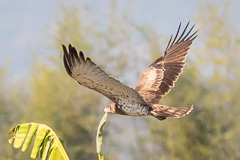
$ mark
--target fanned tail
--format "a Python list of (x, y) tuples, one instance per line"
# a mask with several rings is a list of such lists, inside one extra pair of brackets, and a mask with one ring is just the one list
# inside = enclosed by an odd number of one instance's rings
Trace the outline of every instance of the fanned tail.
[(153, 116), (158, 119), (160, 120), (164, 120), (168, 117), (176, 118), (180, 118), (183, 117), (188, 114), (193, 110), (193, 105), (186, 107), (171, 107), (163, 105), (156, 104), (152, 106), (153, 110), (151, 112), (152, 116)]

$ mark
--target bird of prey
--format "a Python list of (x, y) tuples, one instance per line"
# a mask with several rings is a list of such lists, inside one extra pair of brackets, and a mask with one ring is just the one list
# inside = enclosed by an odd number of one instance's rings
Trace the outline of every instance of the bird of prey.
[(181, 22), (178, 28), (177, 32), (175, 36), (172, 35), (169, 41), (163, 56), (159, 58), (146, 69), (141, 74), (135, 89), (129, 87), (110, 76), (93, 62), (89, 57), (85, 58), (84, 54), (81, 50), (78, 54), (76, 49), (69, 44), (68, 50), (64, 45), (62, 45), (64, 54), (63, 59), (65, 68), (68, 74), (81, 85), (98, 92), (110, 99), (113, 103), (109, 104), (104, 110), (104, 112), (108, 112), (116, 114), (132, 116), (152, 116), (160, 120), (163, 120), (169, 117), (178, 118), (182, 117), (190, 113), (193, 109), (193, 105), (186, 107), (171, 107), (159, 104), (159, 100), (168, 93), (174, 85), (180, 74), (181, 74), (184, 67), (187, 54), (191, 44), (197, 36), (197, 31), (193, 33), (192, 32), (194, 25), (188, 30), (189, 22), (188, 23), (180, 35)]

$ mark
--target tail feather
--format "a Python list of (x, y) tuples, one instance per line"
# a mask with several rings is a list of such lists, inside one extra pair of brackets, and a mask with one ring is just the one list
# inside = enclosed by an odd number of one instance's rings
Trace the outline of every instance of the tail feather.
[(167, 117), (178, 118), (184, 117), (186, 115), (190, 113), (193, 109), (193, 105), (186, 107), (171, 107), (163, 105), (156, 104), (158, 105), (152, 105), (153, 110), (151, 112), (152, 116), (153, 116), (158, 119), (161, 120), (163, 120), (167, 118)]

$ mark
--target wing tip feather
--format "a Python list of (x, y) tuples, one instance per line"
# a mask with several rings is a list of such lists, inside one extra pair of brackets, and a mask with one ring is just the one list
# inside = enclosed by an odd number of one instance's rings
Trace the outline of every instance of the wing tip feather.
[[(195, 26), (195, 24), (193, 24), (193, 25), (187, 33), (186, 32), (187, 29), (190, 23), (190, 21), (189, 21), (182, 32), (182, 33), (178, 38), (179, 31), (180, 33), (181, 25), (181, 21), (180, 23), (176, 34), (173, 41), (171, 42), (173, 34), (172, 36), (171, 36), (167, 46), (165, 50), (165, 55), (167, 52), (167, 50), (176, 44), (186, 41), (192, 41), (197, 37), (196, 33), (201, 29), (199, 29), (189, 36), (189, 35), (192, 31)], [(176, 40), (177, 38), (177, 42)]]
[(62, 45), (63, 50), (64, 54), (63, 57), (64, 67), (69, 76), (70, 76), (72, 77), (72, 73), (70, 68), (72, 64), (71, 63), (70, 61), (72, 60), (68, 59), (70, 58), (69, 55), (69, 54), (65, 45), (63, 43)]

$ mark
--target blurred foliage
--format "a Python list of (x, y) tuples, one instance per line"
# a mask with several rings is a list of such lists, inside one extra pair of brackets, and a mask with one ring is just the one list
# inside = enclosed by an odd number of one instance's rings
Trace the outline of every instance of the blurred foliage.
[[(95, 138), (97, 126), (104, 108), (110, 101), (99, 94), (80, 86), (67, 75), (63, 67), (61, 45), (70, 43), (83, 51), (95, 62), (109, 73), (123, 82), (134, 86), (141, 71), (157, 58), (166, 47), (169, 35), (164, 34), (149, 25), (137, 25), (132, 18), (131, 3), (127, 4), (129, 9), (122, 11), (116, 7), (117, 1), (112, 1), (107, 8), (109, 12), (104, 22), (100, 22), (95, 19), (97, 15), (82, 3), (75, 6), (61, 6), (58, 21), (54, 24), (50, 24), (49, 31), (52, 42), (46, 47), (53, 52), (51, 54), (45, 53), (31, 63), (30, 68), (31, 75), (30, 80), (21, 81), (17, 84), (10, 84), (6, 87), (4, 81), (7, 77), (6, 68), (0, 67), (0, 132), (5, 133), (14, 123), (33, 121), (46, 124), (52, 127), (56, 132), (66, 143), (65, 147), (70, 159), (98, 159), (95, 150)], [(156, 159), (185, 160), (200, 159), (240, 159), (239, 144), (240, 129), (239, 118), (240, 103), (239, 94), (240, 87), (239, 42), (239, 37), (229, 19), (229, 2), (221, 1), (223, 3), (199, 1), (197, 6), (198, 10), (195, 19), (196, 24), (202, 26), (199, 35), (191, 47), (186, 66), (175, 87), (160, 103), (173, 106), (186, 106), (193, 103), (195, 107), (191, 114), (182, 119), (170, 119), (161, 122), (151, 117), (142, 118), (135, 118), (113, 115), (109, 117), (109, 122), (106, 127), (108, 133), (104, 144), (106, 159)], [(2, 145), (0, 149), (1, 159), (28, 159), (26, 155), (13, 149), (8, 145)], [(6, 144), (9, 137), (5, 134), (1, 134), (0, 143)]]

